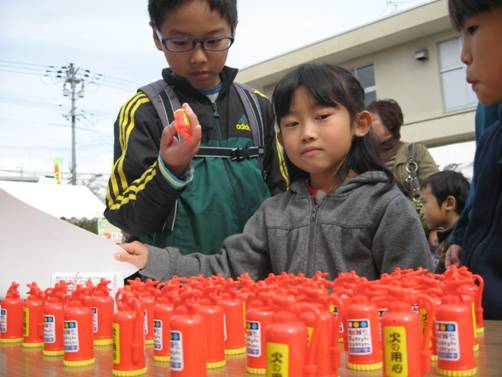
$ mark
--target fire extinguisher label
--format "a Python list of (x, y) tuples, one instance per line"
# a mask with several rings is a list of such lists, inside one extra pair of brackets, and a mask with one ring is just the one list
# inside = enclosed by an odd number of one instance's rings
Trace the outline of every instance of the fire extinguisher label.
[(70, 353), (78, 352), (79, 350), (78, 324), (76, 320), (64, 320), (64, 351)]
[(287, 344), (283, 344), (270, 342), (267, 342), (267, 368), (266, 366), (267, 373), (267, 377), (285, 377), (289, 376), (289, 348)]
[(183, 350), (183, 342), (182, 333), (179, 331), (170, 331), (170, 369), (173, 371), (181, 371), (184, 369)]
[(153, 333), (154, 346), (154, 350), (159, 351), (163, 350), (163, 332), (162, 334), (163, 328), (163, 322), (160, 320), (154, 320), (153, 325), (154, 335)]
[(3, 308), (0, 308), (0, 333), (6, 333), (7, 331), (7, 310)]
[(383, 326), (383, 344), (384, 350), (385, 372), (385, 376), (390, 377), (404, 377), (409, 375), (408, 370), (408, 357), (406, 329), (402, 326)]
[(116, 364), (120, 364), (120, 325), (117, 323), (113, 323), (112, 326), (113, 347), (113, 363)]
[(97, 333), (99, 330), (98, 313), (98, 309), (95, 307), (91, 307), (92, 315), (92, 321), (93, 329), (93, 333)]
[(48, 343), (51, 344), (56, 342), (55, 320), (55, 316), (53, 315), (44, 315), (44, 343)]
[(369, 355), (373, 353), (372, 341), (371, 332), (370, 321), (367, 319), (353, 319), (347, 321), (348, 329), (347, 327), (348, 346), (348, 350), (350, 354), (355, 355)]
[(30, 315), (30, 311), (28, 307), (24, 307), (23, 310), (23, 335), (24, 337), (28, 337), (29, 335), (29, 331)]
[(437, 354), (439, 359), (451, 361), (456, 361), (460, 360), (460, 348), (458, 332), (458, 324), (455, 322), (450, 322), (436, 321), (435, 324), (436, 339), (437, 349)]
[(261, 357), (262, 354), (261, 349), (261, 326), (260, 322), (256, 321), (246, 321), (246, 332), (247, 352), (247, 356), (252, 357)]

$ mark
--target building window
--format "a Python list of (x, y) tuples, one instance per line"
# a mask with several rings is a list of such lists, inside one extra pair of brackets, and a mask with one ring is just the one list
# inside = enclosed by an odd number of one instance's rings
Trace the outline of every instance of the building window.
[(443, 91), (443, 100), (445, 111), (452, 111), (463, 108), (473, 106), (478, 102), (475, 94), (466, 80), (466, 70), (465, 65), (460, 61), (461, 45), (461, 40), (459, 36), (445, 41), (439, 42), (439, 56), (440, 72)]
[(372, 64), (354, 68), (351, 72), (359, 81), (364, 89), (365, 95), (365, 106), (372, 102), (376, 100), (376, 89), (374, 73), (374, 65)]

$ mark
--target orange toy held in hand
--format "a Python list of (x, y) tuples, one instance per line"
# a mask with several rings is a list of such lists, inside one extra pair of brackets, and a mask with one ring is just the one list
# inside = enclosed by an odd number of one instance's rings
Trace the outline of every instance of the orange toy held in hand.
[(179, 109), (174, 112), (174, 125), (179, 135), (180, 135), (184, 138), (183, 139), (189, 142), (193, 139), (190, 133), (190, 122), (187, 114), (185, 110), (183, 109)]

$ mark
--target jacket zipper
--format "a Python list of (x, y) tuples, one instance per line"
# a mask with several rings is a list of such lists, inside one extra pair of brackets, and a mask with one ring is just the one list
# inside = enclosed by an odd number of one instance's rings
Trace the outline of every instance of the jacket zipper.
[(315, 249), (313, 244), (315, 239), (316, 228), (317, 220), (318, 209), (319, 209), (321, 203), (316, 203), (312, 197), (311, 199), (313, 203), (312, 211), (310, 215), (309, 236), (308, 242), (307, 259), (307, 267), (306, 271), (308, 275), (313, 275), (314, 273), (313, 269), (314, 265), (314, 260)]
[(214, 120), (213, 124), (217, 131), (218, 137), (218, 146), (222, 146), (221, 145), (220, 141), (223, 139), (222, 132), (220, 126), (220, 116), (216, 103), (211, 101), (211, 103), (213, 114), (213, 120)]

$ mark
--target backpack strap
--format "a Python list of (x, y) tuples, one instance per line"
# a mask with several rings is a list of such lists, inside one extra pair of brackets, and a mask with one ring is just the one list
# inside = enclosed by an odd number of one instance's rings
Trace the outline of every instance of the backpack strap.
[(250, 87), (244, 84), (236, 83), (235, 82), (234, 86), (240, 98), (245, 110), (246, 114), (248, 117), (253, 136), (253, 140), (256, 146), (263, 147), (264, 143), (264, 124), (262, 115), (257, 96)]
[(181, 106), (179, 99), (171, 87), (163, 80), (157, 80), (138, 89), (138, 90), (144, 92), (151, 101), (160, 119), (161, 119), (162, 127), (166, 127), (172, 122), (174, 118), (173, 114), (175, 110), (179, 109)]
[[(174, 111), (181, 107), (181, 105), (176, 95), (170, 86), (163, 80), (158, 80), (139, 88), (150, 100), (154, 107), (161, 121), (161, 125), (162, 129), (169, 126), (174, 119)], [(174, 207), (165, 222), (162, 230), (170, 229), (173, 232), (177, 213), (178, 200), (176, 200)], [(153, 236), (156, 237), (157, 233)]]
[[(200, 147), (198, 153), (193, 157), (211, 157), (228, 158), (234, 160), (240, 160), (250, 158), (259, 158), (260, 169), (262, 166), (262, 157), (264, 154), (264, 131), (263, 120), (257, 96), (252, 92), (251, 88), (242, 84), (235, 83), (234, 86), (244, 107), (245, 112), (249, 120), (255, 147), (243, 148), (207, 147)], [(174, 119), (173, 112), (180, 108), (181, 104), (176, 94), (170, 85), (163, 80), (157, 80), (138, 89), (143, 92), (148, 96), (161, 120), (162, 127), (167, 127)]]

